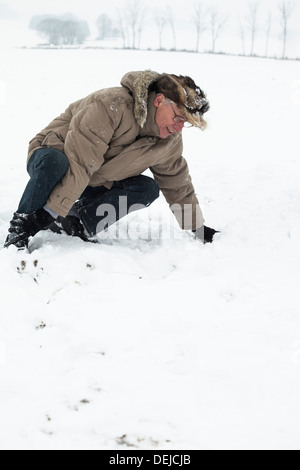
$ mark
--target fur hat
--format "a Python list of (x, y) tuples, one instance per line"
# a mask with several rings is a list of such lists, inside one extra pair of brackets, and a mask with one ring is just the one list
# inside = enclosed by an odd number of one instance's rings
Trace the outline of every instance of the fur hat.
[(195, 83), (192, 78), (185, 76), (180, 76), (168, 74), (164, 74), (157, 80), (155, 92), (163, 93), (166, 97), (174, 102), (190, 124), (203, 129), (206, 127), (206, 123), (202, 117), (209, 109), (209, 103), (203, 91)]
[(154, 91), (157, 93), (163, 93), (166, 97), (174, 102), (186, 118), (188, 122), (197, 127), (203, 129), (207, 126), (205, 120), (202, 118), (203, 114), (209, 110), (209, 103), (204, 92), (200, 89), (190, 77), (186, 76), (179, 76), (171, 74), (160, 74), (151, 70), (147, 70), (138, 74), (133, 84), (135, 103), (135, 117), (142, 127), (144, 126), (147, 114), (147, 102), (149, 92)]

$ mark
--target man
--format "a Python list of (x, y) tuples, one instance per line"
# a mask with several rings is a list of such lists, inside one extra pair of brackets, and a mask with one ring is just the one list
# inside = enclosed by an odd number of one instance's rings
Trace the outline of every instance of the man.
[[(204, 93), (190, 77), (162, 74), (148, 70), (141, 72), (131, 72), (124, 76), (119, 87), (100, 90), (70, 105), (64, 113), (55, 119), (29, 143), (28, 170), (30, 179), (11, 222), (5, 246), (15, 245), (19, 250), (28, 247), (29, 239), (41, 230), (48, 228), (59, 233), (64, 232), (87, 241), (101, 230), (125, 215), (120, 210), (120, 196), (126, 196), (128, 212), (133, 207), (149, 206), (159, 195), (159, 188), (163, 193), (182, 229), (191, 230), (204, 242), (211, 242), (216, 231), (206, 226), (194, 190), (186, 161), (182, 156), (182, 130), (184, 126), (195, 126), (204, 130), (206, 124), (202, 116), (210, 107)], [(115, 220), (107, 220), (101, 208), (110, 205), (115, 209)], [(154, 179), (141, 175), (148, 167), (153, 172)]]

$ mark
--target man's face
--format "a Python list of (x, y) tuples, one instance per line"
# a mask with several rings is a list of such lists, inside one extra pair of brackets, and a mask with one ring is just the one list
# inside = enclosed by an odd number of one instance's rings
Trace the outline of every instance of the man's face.
[(154, 102), (154, 106), (157, 108), (155, 118), (156, 123), (159, 128), (160, 137), (164, 139), (177, 132), (181, 132), (185, 122), (175, 122), (174, 120), (175, 116), (185, 118), (175, 104), (169, 100), (162, 94), (158, 94)]

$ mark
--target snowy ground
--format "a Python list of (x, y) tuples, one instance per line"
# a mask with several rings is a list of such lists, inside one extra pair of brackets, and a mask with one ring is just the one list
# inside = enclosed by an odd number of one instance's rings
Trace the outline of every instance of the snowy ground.
[(28, 141), (72, 102), (99, 88), (118, 85), (121, 76), (129, 70), (151, 69), (191, 75), (207, 93), (211, 103), (208, 130), (204, 133), (193, 129), (184, 131), (185, 153), (207, 224), (222, 231), (213, 244), (204, 246), (175, 227), (172, 240), (168, 236), (171, 214), (162, 196), (148, 211), (136, 213), (120, 224), (120, 233), (130, 232), (129, 239), (103, 239), (101, 244), (94, 245), (46, 232), (37, 235), (32, 242), (33, 254), (19, 254), (12, 248), (0, 251), (1, 312), (0, 349), (0, 449), (299, 449), (300, 391), (299, 271), (300, 265), (300, 167), (299, 154), (300, 63), (220, 56), (122, 51), (79, 51), (1, 50), (0, 93), (1, 150), (0, 169), (0, 244), (4, 242), (10, 218), (17, 205), (27, 179), (25, 164)]

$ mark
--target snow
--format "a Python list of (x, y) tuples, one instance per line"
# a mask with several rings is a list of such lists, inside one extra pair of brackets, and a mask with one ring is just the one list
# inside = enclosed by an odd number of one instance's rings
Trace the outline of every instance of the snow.
[(98, 89), (117, 85), (127, 71), (147, 69), (190, 75), (207, 94), (211, 104), (207, 130), (189, 129), (184, 131), (184, 151), (207, 224), (222, 231), (211, 245), (203, 245), (178, 228), (162, 196), (147, 210), (134, 213), (119, 223), (120, 238), (115, 237), (115, 229), (103, 236), (100, 244), (86, 244), (80, 240), (45, 232), (34, 236), (31, 254), (20, 254), (12, 247), (0, 251), (1, 312), (0, 329), (0, 449), (299, 449), (300, 389), (299, 284), (300, 251), (299, 178), (300, 62), (181, 53), (92, 50), (3, 50), (1, 54), (1, 84), (0, 241), (3, 246), (11, 216), (15, 210), (27, 180), (25, 164), (28, 141), (72, 102)]

